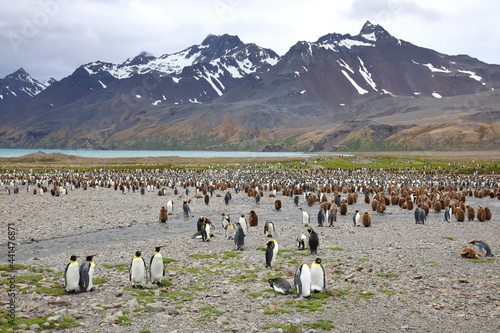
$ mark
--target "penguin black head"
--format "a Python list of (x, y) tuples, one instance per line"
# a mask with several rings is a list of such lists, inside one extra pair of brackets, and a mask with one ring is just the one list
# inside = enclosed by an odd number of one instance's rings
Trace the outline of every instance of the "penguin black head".
[(165, 247), (163, 246), (157, 246), (159, 247), (155, 247), (154, 251), (157, 252), (158, 252), (163, 248)]
[(321, 258), (316, 258), (315, 261), (315, 263), (320, 264), (321, 264)]
[(142, 252), (143, 251), (136, 251), (135, 255), (136, 257), (140, 257)]
[(77, 259), (78, 257), (79, 259), (79, 256), (73, 255), (69, 258), (71, 261), (76, 261)]
[(243, 214), (241, 214), (241, 217), (245, 217), (245, 215)]
[(309, 227), (307, 230), (310, 234), (313, 230), (313, 229)]
[(93, 259), (96, 255), (88, 255), (90, 256), (86, 256), (85, 259), (87, 261), (92, 261)]

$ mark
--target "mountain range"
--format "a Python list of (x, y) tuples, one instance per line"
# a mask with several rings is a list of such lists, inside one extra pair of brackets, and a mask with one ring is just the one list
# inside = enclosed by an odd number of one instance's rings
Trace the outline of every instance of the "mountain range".
[(144, 52), (119, 64), (97, 61), (80, 66), (70, 75), (58, 81), (38, 82), (22, 69), (0, 80), (0, 148), (81, 148), (112, 149), (309, 151), (498, 149), (500, 145), (500, 112), (499, 108), (500, 66), (485, 63), (466, 55), (446, 55), (396, 38), (379, 25), (366, 22), (358, 35), (327, 34), (314, 42), (299, 41), (282, 56), (269, 49), (242, 42), (236, 35), (208, 35), (201, 44), (191, 46), (179, 52), (158, 57)]

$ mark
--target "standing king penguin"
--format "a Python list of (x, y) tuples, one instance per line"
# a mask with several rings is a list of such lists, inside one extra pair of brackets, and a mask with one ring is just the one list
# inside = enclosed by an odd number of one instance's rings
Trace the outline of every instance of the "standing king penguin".
[(159, 246), (154, 248), (155, 254), (151, 256), (150, 263), (150, 268), (149, 266), (150, 276), (151, 282), (160, 285), (162, 279), (165, 274), (165, 269), (162, 257), (160, 250), (165, 247), (163, 246)]
[(296, 297), (309, 297), (311, 292), (311, 274), (309, 266), (307, 264), (301, 264), (297, 269), (294, 276), (294, 283), (296, 290)]
[(235, 230), (234, 225), (230, 222), (229, 222), (226, 227), (225, 230), (226, 234), (226, 238), (229, 239), (234, 239), (235, 234)]
[(146, 268), (146, 264), (144, 260), (141, 256), (142, 251), (136, 251), (135, 256), (132, 261), (129, 268), (129, 278), (132, 283), (132, 288), (143, 288), (146, 281), (146, 276), (147, 272)]
[(244, 244), (245, 234), (239, 222), (237, 222), (236, 225), (236, 229), (234, 237), (234, 241), (237, 250), (244, 250)]
[(80, 292), (92, 291), (96, 290), (92, 283), (95, 265), (93, 259), (95, 255), (85, 256), (85, 260), (80, 267), (79, 272), (80, 270), (80, 278), (79, 280)]
[(310, 218), (309, 213), (304, 210), (302, 209), (304, 208), (299, 208), (302, 212), (302, 223), (304, 227), (307, 227), (310, 223)]
[(64, 276), (65, 284), (65, 289), (68, 293), (72, 293), (77, 292), (80, 290), (79, 284), (80, 276), (79, 269), (79, 265), (77, 261), (78, 256), (73, 255), (69, 258), (71, 262), (67, 264), (65, 268)]
[(362, 224), (360, 222), (361, 220), (361, 216), (359, 212), (359, 210), (355, 210), (355, 213), (353, 217), (353, 223), (354, 227), (358, 227)]
[(317, 257), (314, 263), (313, 262), (310, 269), (311, 275), (311, 292), (314, 293), (318, 293), (323, 291), (323, 290), (326, 286), (326, 282), (324, 269), (321, 263), (321, 259)]
[(306, 229), (309, 233), (309, 246), (311, 254), (317, 254), (317, 249), (319, 245), (319, 237), (317, 233), (311, 228)]
[(267, 242), (266, 243), (266, 252), (265, 257), (266, 255), (266, 268), (272, 268), (272, 266), (276, 260), (276, 259), (278, 252), (278, 243), (273, 239)]

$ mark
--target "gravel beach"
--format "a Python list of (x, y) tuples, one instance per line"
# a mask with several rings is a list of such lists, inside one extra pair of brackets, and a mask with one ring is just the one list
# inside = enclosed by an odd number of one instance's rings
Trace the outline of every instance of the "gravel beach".
[[(431, 209), (424, 224), (415, 224), (414, 211), (388, 204), (384, 213), (373, 212), (371, 203), (365, 203), (363, 189), (353, 187), (358, 196), (345, 215), (338, 214), (333, 226), (318, 227), (319, 201), (309, 206), (301, 193), (297, 205), (279, 190), (274, 194), (270, 185), (260, 189), (263, 194), (259, 204), (241, 188), (236, 192), (234, 179), (269, 178), (269, 184), (288, 177), (293, 182), (295, 175), (284, 170), (275, 170), (253, 174), (247, 170), (226, 171), (222, 174), (211, 171), (212, 180), (207, 174), (177, 175), (185, 179), (198, 176), (208, 182), (232, 184), (226, 188), (215, 188), (207, 206), (192, 184), (184, 188), (181, 181), (164, 187), (165, 195), (159, 196), (157, 186), (141, 194), (139, 189), (122, 191), (111, 186), (68, 187), (68, 194), (58, 196), (33, 194), (33, 186), (18, 184), (19, 193), (9, 193), (4, 189), (13, 185), (5, 182), (1, 188), (0, 215), (6, 236), (8, 223), (15, 223), (17, 256), (16, 285), (16, 319), (18, 323), (29, 318), (43, 318), (40, 323), (15, 325), (14, 331), (60, 330), (66, 332), (315, 332), (385, 332), (404, 331), (427, 332), (500, 332), (500, 200), (488, 196), (481, 198), (468, 195), (466, 191), (483, 185), (464, 185), (466, 205), (491, 208), (492, 219), (485, 222), (473, 221), (457, 222), (453, 215), (449, 223), (444, 221), (444, 211), (437, 213)], [(300, 263), (312, 264), (317, 257), (321, 258), (326, 274), (326, 291), (304, 298), (278, 294), (270, 288), (267, 278), (284, 277), (293, 285), (293, 276)], [(162, 285), (158, 286), (147, 283), (144, 289), (132, 289), (128, 274), (128, 267), (136, 251), (140, 250), (148, 265), (155, 247), (161, 245), (166, 271)], [(63, 272), (71, 254), (80, 256), (79, 261), (94, 253), (96, 291), (76, 294), (65, 293)], [(221, 224), (223, 212), (236, 222), (242, 213), (247, 217), (252, 209), (259, 217), (258, 227), (248, 228), (243, 251), (235, 250), (234, 240), (227, 240)], [(310, 225), (319, 235), (320, 243), (317, 255), (310, 254), (307, 242), (305, 251), (296, 248), (296, 234), (307, 233), (299, 207), (310, 213)], [(265, 221), (273, 221), (277, 228), (273, 237), (280, 247), (275, 267), (265, 269), (265, 245), (269, 239), (264, 232)], [(495, 257), (469, 260), (459, 255), (462, 249), (473, 239), (482, 240), (489, 244)], [(212, 220), (214, 237), (208, 242), (192, 238), (200, 215)], [(356, 180), (357, 175), (342, 175), (310, 172), (307, 177), (318, 182)], [(354, 227), (352, 219), (355, 211), (371, 213), (372, 227)], [(174, 207), (165, 224), (158, 221), (159, 209), (172, 199)], [(7, 236), (2, 239), (2, 265), (8, 266)], [(191, 216), (183, 217), (182, 202), (190, 199)], [(425, 189), (432, 187), (417, 175), (411, 178)], [(10, 301), (5, 288), (0, 299), (5, 309)], [(392, 176), (374, 173), (368, 177), (390, 180)], [(499, 179), (494, 177), (487, 187), (494, 191)], [(275, 199), (283, 201), (281, 211), (274, 210)], [(229, 190), (232, 198), (227, 206), (222, 198)], [(155, 179), (165, 181), (172, 176), (159, 173)], [(334, 201), (334, 192), (326, 192), (327, 201)], [(7, 319), (1, 319), (2, 330), (8, 330)], [(116, 236), (133, 229), (124, 240)], [(67, 236), (81, 235), (76, 241), (67, 241)], [(342, 199), (347, 199), (349, 192), (340, 192)]]

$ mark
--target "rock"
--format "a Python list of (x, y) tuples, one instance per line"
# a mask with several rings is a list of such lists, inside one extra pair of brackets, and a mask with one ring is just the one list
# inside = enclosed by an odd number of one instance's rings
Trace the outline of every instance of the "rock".
[(30, 330), (34, 331), (38, 331), (40, 328), (41, 327), (37, 324), (33, 324), (30, 326)]
[(165, 310), (165, 306), (163, 303), (159, 302), (154, 302), (156, 303), (150, 303), (145, 306), (145, 311), (150, 312), (161, 312)]
[(47, 318), (48, 323), (49, 322), (53, 321), (62, 322), (63, 320), (63, 316), (60, 314)]
[(467, 278), (459, 278), (458, 281), (462, 283), (468, 283), (468, 282)]
[(18, 324), (18, 329), (22, 330), (26, 329), (27, 325), (25, 324), (20, 324), (19, 326)]
[(181, 313), (176, 309), (172, 309), (168, 311), (168, 315), (175, 316), (179, 315)]
[(130, 299), (127, 303), (127, 306), (132, 310), (136, 309), (139, 305), (139, 304), (136, 298), (132, 298), (134, 299)]

